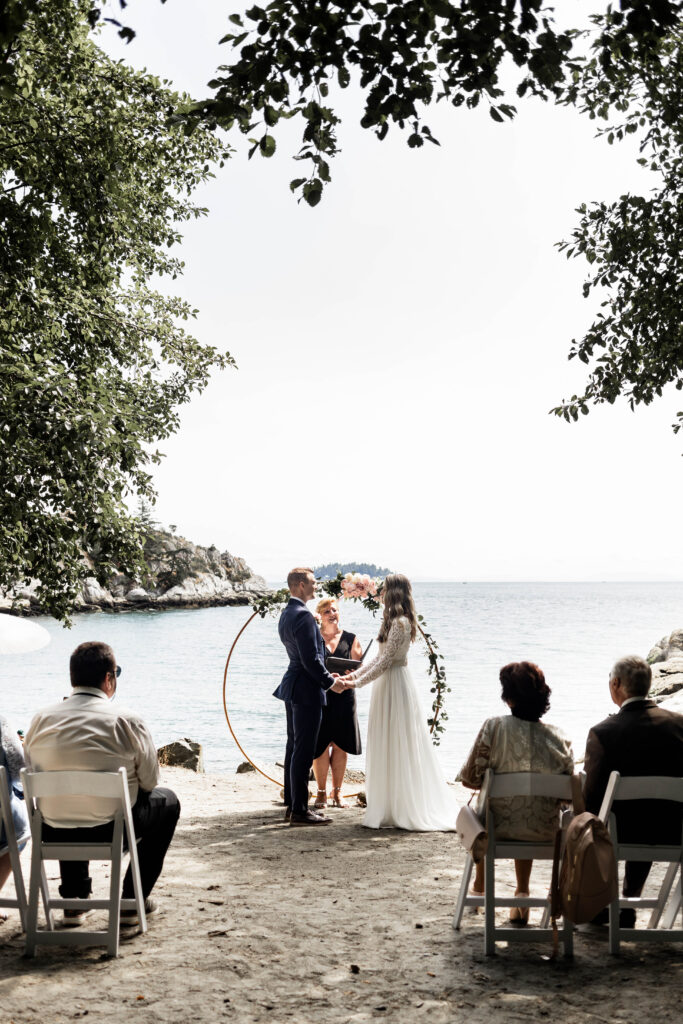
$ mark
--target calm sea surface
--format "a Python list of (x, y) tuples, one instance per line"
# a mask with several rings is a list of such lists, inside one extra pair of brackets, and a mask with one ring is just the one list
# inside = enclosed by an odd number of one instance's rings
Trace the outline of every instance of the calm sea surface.
[[(463, 761), (483, 719), (506, 711), (499, 698), (498, 670), (509, 660), (535, 660), (543, 669), (552, 691), (552, 706), (545, 720), (560, 726), (573, 740), (576, 754), (582, 754), (587, 729), (612, 710), (607, 690), (608, 671), (615, 658), (631, 652), (645, 656), (657, 639), (683, 625), (683, 583), (417, 583), (414, 588), (417, 608), (440, 646), (452, 692), (447, 697), (448, 722), (438, 751), (445, 771), (452, 777)], [(230, 646), (251, 612), (245, 607), (157, 612), (99, 613), (77, 616), (70, 631), (48, 618), (38, 620), (51, 632), (51, 644), (37, 653), (0, 659), (1, 711), (26, 730), (35, 709), (69, 693), (68, 660), (71, 649), (84, 640), (103, 640), (111, 644), (123, 669), (116, 701), (139, 712), (149, 724), (158, 746), (185, 735), (203, 744), (207, 771), (232, 772), (243, 759), (228, 730), (223, 708), (223, 673)], [(285, 739), (284, 706), (271, 696), (287, 664), (277, 633), (277, 618), (256, 618), (242, 635), (233, 654), (227, 684), (227, 704), (235, 734), (252, 759), (269, 765), (282, 760)], [(342, 626), (358, 634), (364, 646), (377, 633), (377, 621), (360, 606), (342, 602)], [(409, 663), (422, 692), (426, 718), (431, 702), (422, 645), (417, 643)], [(361, 735), (366, 736), (371, 685), (358, 692)], [(350, 766), (363, 767), (364, 756), (350, 759)]]

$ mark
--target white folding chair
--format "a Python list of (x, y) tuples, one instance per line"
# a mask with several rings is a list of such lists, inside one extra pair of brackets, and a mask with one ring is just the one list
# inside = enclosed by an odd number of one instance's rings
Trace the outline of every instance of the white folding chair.
[[(15, 890), (15, 897), (0, 896), (0, 908), (18, 909), (22, 930), (26, 931), (27, 911), (27, 900), (17, 840), (10, 803), (9, 784), (9, 778), (4, 766), (0, 766), (0, 815), (6, 839), (6, 844), (0, 847), (0, 855), (9, 853), (10, 860)], [(40, 877), (40, 885), (44, 907), (47, 908), (46, 898), (47, 886), (44, 869)], [(52, 921), (48, 918), (48, 929)]]
[[(21, 774), (31, 825), (32, 849), (26, 933), (26, 956), (34, 956), (36, 944), (80, 946), (106, 945), (108, 954), (113, 957), (118, 956), (120, 916), (121, 909), (136, 909), (141, 931), (146, 932), (147, 928), (134, 829), (125, 769), (121, 768), (115, 773), (71, 771), (32, 772), (24, 769)], [(112, 861), (109, 899), (78, 899), (52, 898), (47, 892), (45, 908), (50, 929), (51, 909), (108, 910), (108, 927), (107, 931), (65, 930), (38, 930), (37, 925), (38, 891), (44, 860), (76, 861), (95, 860)], [(40, 809), (40, 799), (66, 797), (96, 798), (119, 802), (113, 818), (112, 840), (103, 842), (46, 842), (43, 838), (43, 820)], [(122, 899), (120, 895), (124, 828), (126, 835), (135, 895), (134, 899)]]
[[(609, 908), (609, 952), (618, 956), (621, 941), (650, 941), (683, 942), (683, 929), (674, 929), (675, 919), (683, 904), (682, 894), (683, 854), (683, 823), (680, 844), (619, 843), (613, 804), (618, 801), (657, 800), (671, 801), (683, 804), (683, 778), (667, 777), (623, 777), (614, 770), (609, 779), (599, 816), (609, 827), (618, 867), (620, 861), (669, 862), (664, 880), (656, 897), (617, 897)], [(627, 907), (652, 909), (647, 928), (621, 928), (619, 922), (619, 910)], [(673, 887), (678, 871), (678, 880), (669, 911), (663, 913)]]
[[(484, 942), (486, 955), (494, 954), (496, 941), (519, 942), (535, 942), (553, 939), (553, 930), (548, 925), (550, 909), (549, 897), (495, 897), (495, 861), (501, 859), (553, 860), (554, 841), (519, 841), (496, 838), (494, 821), (489, 802), (490, 798), (506, 798), (518, 796), (547, 797), (570, 803), (572, 799), (571, 776), (542, 773), (519, 773), (495, 774), (489, 768), (481, 789), (477, 811), (482, 816), (485, 812), (488, 835), (488, 846), (485, 862), (485, 892), (483, 896), (468, 895), (468, 890), (474, 862), (468, 853), (452, 926), (459, 931), (465, 907), (484, 907)], [(497, 927), (495, 923), (495, 912), (498, 907), (543, 907), (544, 911), (541, 928)], [(573, 924), (564, 919), (560, 934), (565, 956), (573, 955)]]

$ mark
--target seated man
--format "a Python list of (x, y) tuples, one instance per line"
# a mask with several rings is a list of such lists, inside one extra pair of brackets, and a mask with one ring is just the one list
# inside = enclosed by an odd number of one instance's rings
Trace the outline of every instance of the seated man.
[[(585, 757), (586, 786), (585, 797), (587, 810), (598, 814), (611, 772), (616, 770), (623, 776), (665, 776), (680, 777), (683, 773), (683, 716), (659, 707), (648, 697), (652, 675), (650, 667), (641, 657), (627, 656), (616, 662), (610, 674), (609, 687), (612, 700), (620, 710), (591, 729), (588, 736)], [(681, 843), (682, 806), (670, 801), (635, 801), (618, 801), (614, 806), (618, 837), (621, 842)], [(626, 862), (623, 887), (624, 897), (640, 897), (651, 866), (649, 862)], [(620, 915), (622, 927), (634, 927), (636, 913), (628, 907)]]
[[(171, 842), (180, 812), (179, 800), (171, 790), (158, 787), (158, 758), (151, 734), (140, 718), (111, 704), (121, 670), (110, 647), (101, 642), (88, 642), (77, 646), (70, 659), (71, 695), (62, 701), (39, 711), (34, 717), (25, 739), (25, 753), (28, 766), (37, 771), (77, 770), (116, 771), (121, 767), (126, 768), (146, 914), (156, 911), (156, 903), (148, 897), (161, 872), (166, 852)], [(112, 835), (114, 807), (111, 801), (74, 797), (41, 799), (45, 839), (49, 841), (106, 841)], [(92, 889), (87, 861), (60, 861), (61, 884), (59, 891), (62, 898), (88, 898)], [(79, 910), (64, 910), (63, 924), (77, 927), (85, 921), (85, 914)], [(124, 878), (122, 893), (124, 899), (135, 898), (130, 866)], [(121, 912), (121, 925), (138, 925), (137, 911)]]

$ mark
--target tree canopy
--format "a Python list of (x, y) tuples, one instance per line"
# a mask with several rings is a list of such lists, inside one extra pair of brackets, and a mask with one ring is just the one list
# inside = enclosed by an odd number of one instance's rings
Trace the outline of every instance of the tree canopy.
[[(573, 106), (607, 125), (599, 131), (610, 144), (639, 132), (642, 164), (656, 175), (648, 179), (649, 194), (621, 196), (616, 202), (595, 202), (581, 206), (579, 224), (570, 241), (559, 246), (570, 256), (586, 257), (591, 269), (583, 295), (601, 290), (602, 310), (582, 340), (574, 342), (570, 354), (593, 366), (584, 393), (561, 403), (554, 412), (572, 421), (592, 405), (625, 395), (632, 406), (650, 402), (670, 382), (683, 389), (683, 307), (681, 171), (683, 92), (681, 53), (681, 4), (672, 0), (624, 0), (591, 17), (589, 28), (557, 29), (553, 11), (538, 0), (310, 0), (277, 0), (230, 16), (234, 28), (223, 39), (237, 54), (209, 83), (215, 96), (190, 108), (187, 115), (196, 122), (235, 127), (250, 137), (250, 155), (273, 156), (280, 120), (299, 117), (304, 123), (301, 149), (295, 158), (308, 166), (308, 173), (291, 181), (291, 190), (315, 207), (331, 177), (329, 159), (337, 154), (338, 117), (332, 104), (335, 89), (347, 87), (354, 78), (364, 97), (361, 125), (383, 140), (393, 124), (406, 131), (410, 148), (437, 142), (425, 120), (428, 105), (441, 101), (469, 109), (484, 103), (495, 122), (515, 116), (515, 101), (529, 94)], [(512, 64), (517, 72), (513, 98), (502, 87), (501, 71)]]
[[(601, 297), (600, 311), (583, 339), (573, 342), (570, 358), (576, 357), (592, 367), (584, 392), (561, 404), (553, 411), (569, 420), (587, 413), (591, 404), (611, 403), (624, 394), (632, 408), (641, 403), (648, 404), (670, 383), (683, 390), (683, 34), (680, 27), (670, 33), (655, 52), (624, 55), (605, 72), (596, 56), (588, 62), (565, 99), (576, 103), (591, 117), (604, 123), (598, 131), (612, 145), (633, 135), (641, 141), (639, 163), (654, 175), (654, 188), (644, 195), (625, 194), (612, 203), (593, 202), (580, 207), (580, 222), (570, 239), (559, 246), (570, 257), (585, 257), (591, 270), (583, 289), (586, 297), (596, 291)], [(675, 431), (681, 428), (683, 413), (679, 413)]]
[[(140, 533), (125, 501), (130, 493), (153, 497), (150, 464), (160, 459), (155, 445), (178, 427), (178, 408), (206, 385), (212, 367), (232, 365), (230, 355), (202, 345), (181, 326), (195, 314), (188, 302), (152, 288), (153, 277), (177, 278), (183, 265), (173, 252), (182, 223), (205, 212), (192, 203), (190, 195), (227, 153), (214, 134), (202, 128), (189, 135), (170, 119), (181, 102), (187, 102), (158, 80), (105, 57), (89, 36), (88, 3), (57, 2), (33, 5), (11, 45), (11, 88), (6, 79), (0, 107), (0, 393), (0, 586), (6, 589), (31, 578), (40, 580), (39, 598), (50, 613), (66, 618), (82, 577), (95, 573), (102, 581), (113, 567), (133, 576), (142, 564)], [(95, 556), (95, 570), (82, 562), (85, 550)]]
[[(209, 83), (215, 95), (187, 111), (190, 117), (229, 129), (235, 126), (250, 139), (251, 152), (270, 158), (276, 151), (276, 130), (281, 120), (296, 117), (303, 119), (302, 145), (296, 157), (309, 172), (292, 180), (290, 189), (312, 206), (317, 204), (330, 177), (329, 159), (338, 153), (337, 130), (339, 119), (331, 102), (335, 87), (345, 89), (354, 79), (362, 91), (364, 103), (361, 125), (384, 140), (392, 124), (408, 131), (407, 144), (414, 148), (437, 142), (425, 120), (425, 107), (440, 101), (471, 108), (485, 103), (493, 120), (502, 122), (516, 113), (501, 83), (501, 71), (511, 63), (517, 68), (516, 96), (559, 97), (580, 66), (576, 29), (557, 30), (552, 11), (542, 0), (273, 0), (266, 6), (253, 5), (243, 14), (231, 14), (232, 30), (221, 39), (238, 53)], [(623, 54), (648, 54), (679, 19), (682, 4), (676, 0), (622, 0), (618, 12), (608, 7), (599, 29), (600, 66), (606, 68)]]

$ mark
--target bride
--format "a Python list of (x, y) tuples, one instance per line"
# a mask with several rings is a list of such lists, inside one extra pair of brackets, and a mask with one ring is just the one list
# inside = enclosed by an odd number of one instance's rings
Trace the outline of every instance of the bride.
[(370, 828), (396, 827), (413, 831), (454, 831), (457, 812), (456, 802), (441, 772), (422, 712), (415, 684), (407, 667), (407, 653), (418, 632), (410, 582), (404, 575), (387, 575), (382, 592), (384, 612), (378, 637), (379, 653), (372, 661), (342, 679), (345, 684), (360, 688), (375, 680), (369, 715), (366, 763), (366, 785), (367, 807), (363, 825)]

